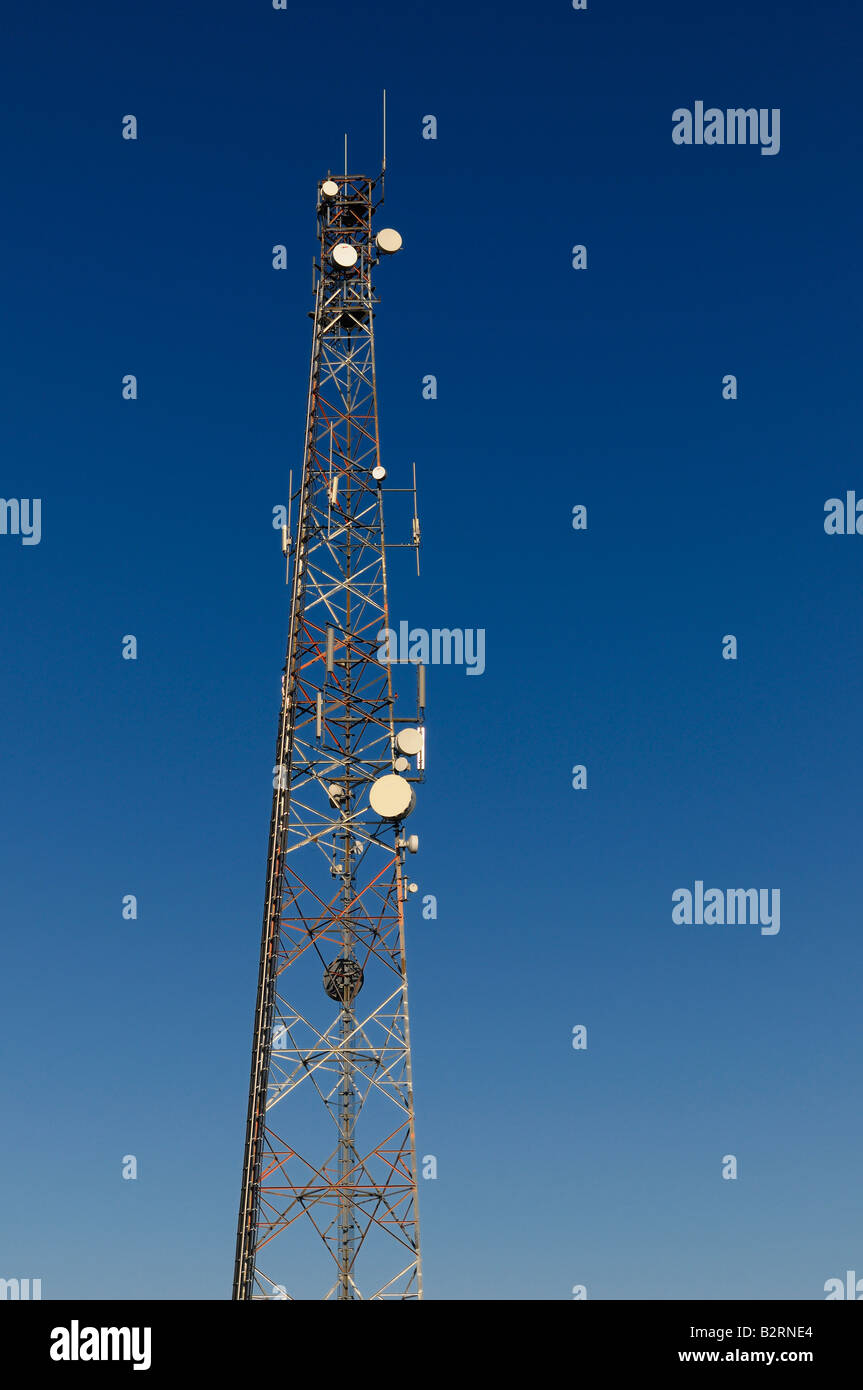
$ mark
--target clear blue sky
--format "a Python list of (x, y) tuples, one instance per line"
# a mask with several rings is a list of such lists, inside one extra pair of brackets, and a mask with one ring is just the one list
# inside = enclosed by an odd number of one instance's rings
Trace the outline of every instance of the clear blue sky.
[[(437, 922), (411, 907), (409, 959), (419, 1153), (437, 1155), (440, 1176), (419, 1191), (428, 1297), (563, 1300), (581, 1283), (591, 1298), (822, 1298), (825, 1279), (863, 1268), (860, 995), (861, 538), (824, 535), (824, 500), (863, 487), (860, 441), (859, 11), (850, 2), (638, 0), (437, 6), (237, 3), (70, 6), (51, 1), (7, 14), (2, 55), (4, 208), (3, 496), (42, 498), (42, 543), (0, 535), (3, 682), (0, 1277), (42, 1277), (44, 1297), (227, 1298), (230, 1293), (286, 601), (273, 514), (299, 461), (307, 384), (316, 180), (340, 162), (347, 127), (355, 173), (377, 169), (380, 88), (390, 93), (387, 222), (403, 232), (405, 251), (381, 268), (377, 342), (383, 453), (393, 481), (418, 463), (424, 543), (422, 579), (393, 564), (391, 613), (415, 626), (486, 629), (486, 672), (429, 671), (429, 775), (415, 817), (419, 892), (438, 896)], [(781, 108), (781, 152), (674, 145), (671, 111), (695, 104)], [(671, 892), (699, 878), (708, 886), (780, 888), (782, 930), (674, 925)], [(139, 400), (120, 400), (123, 374), (138, 376)], [(138, 662), (120, 659), (125, 633), (139, 638)], [(122, 1155), (137, 1155), (138, 1181), (121, 1180)], [(573, 764), (588, 765), (588, 790), (571, 789)], [(738, 1181), (721, 1180), (723, 1155), (737, 1155)], [(588, 270), (571, 269), (573, 244), (588, 246)], [(571, 1049), (573, 1025), (588, 1026), (588, 1051)], [(739, 400), (722, 400), (724, 374), (738, 376)], [(439, 118), (438, 141), (420, 138), (425, 114)], [(576, 503), (589, 507), (586, 533), (570, 527)], [(139, 897), (138, 921), (121, 919), (126, 893)], [(127, 113), (139, 120), (138, 142), (120, 139)], [(721, 659), (726, 633), (738, 636), (739, 660)], [(288, 269), (270, 268), (274, 244), (288, 247)], [(426, 373), (438, 376), (438, 400), (421, 399)]]

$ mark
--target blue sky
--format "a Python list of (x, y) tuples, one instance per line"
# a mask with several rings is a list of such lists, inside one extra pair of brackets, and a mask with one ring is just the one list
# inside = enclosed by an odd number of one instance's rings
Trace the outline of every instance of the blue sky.
[[(402, 231), (406, 249), (380, 270), (377, 348), (383, 456), (393, 482), (417, 461), (424, 543), (419, 582), (407, 557), (391, 565), (391, 614), (416, 626), (485, 629), (486, 671), (429, 670), (429, 774), (410, 828), (422, 837), (414, 877), (439, 902), (436, 922), (412, 908), (408, 942), (419, 1153), (437, 1156), (439, 1177), (420, 1189), (426, 1294), (433, 1299), (567, 1299), (580, 1283), (592, 1298), (823, 1298), (824, 1281), (862, 1267), (859, 866), (861, 537), (824, 535), (824, 501), (863, 487), (859, 442), (860, 339), (859, 14), (850, 3), (623, 3), (395, 6), (228, 4), (69, 7), (53, 2), (9, 16), (2, 62), (5, 279), (2, 496), (42, 498), (41, 544), (0, 535), (5, 728), (2, 763), (3, 1042), (0, 1277), (42, 1277), (44, 1298), (226, 1298), (230, 1293), (286, 601), (273, 514), (300, 459), (308, 368), (316, 180), (341, 164), (345, 128), (355, 173), (378, 168), (380, 88), (389, 91), (387, 222)], [(674, 145), (671, 112), (695, 104), (781, 109), (781, 151)], [(780, 888), (782, 930), (673, 924), (671, 893), (700, 879), (708, 886)], [(120, 659), (123, 634), (138, 636), (138, 662)], [(121, 400), (123, 374), (138, 376), (139, 400)], [(121, 919), (125, 893), (139, 896), (138, 922)], [(124, 114), (137, 115), (139, 140), (120, 138)], [(721, 1180), (723, 1155), (737, 1155), (739, 1179)], [(575, 763), (588, 766), (588, 790), (571, 789)], [(572, 245), (588, 247), (588, 269), (572, 270)], [(571, 1049), (574, 1025), (588, 1026), (588, 1050)], [(138, 1181), (120, 1178), (127, 1153), (138, 1156)], [(738, 376), (738, 400), (721, 399), (725, 374)], [(438, 116), (438, 140), (420, 138), (426, 114)], [(288, 269), (272, 270), (273, 245), (287, 246)], [(425, 374), (438, 376), (438, 400), (421, 397)], [(721, 659), (727, 633), (738, 636), (738, 660)], [(577, 503), (588, 506), (587, 531), (570, 526)]]

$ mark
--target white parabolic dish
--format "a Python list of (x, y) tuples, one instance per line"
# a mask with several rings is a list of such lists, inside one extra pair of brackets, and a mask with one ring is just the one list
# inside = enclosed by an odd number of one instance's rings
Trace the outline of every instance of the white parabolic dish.
[(321, 191), (324, 196), (329, 199), (335, 198), (338, 193), (338, 185), (332, 180), (325, 180), (321, 186)]
[(413, 787), (407, 780), (395, 774), (390, 774), (377, 779), (373, 782), (369, 795), (371, 809), (383, 820), (398, 821), (407, 816), (414, 808), (416, 799)]
[(416, 756), (422, 749), (422, 735), (419, 729), (406, 728), (399, 731), (396, 735), (396, 746), (399, 752), (409, 757)]
[(347, 243), (338, 243), (332, 250), (332, 260), (339, 266), (343, 268), (350, 268), (356, 263), (358, 256), (356, 249)]
[(393, 254), (399, 250), (403, 244), (401, 235), (395, 229), (389, 228), (383, 228), (377, 234), (375, 239), (378, 249), (382, 252), (388, 254)]

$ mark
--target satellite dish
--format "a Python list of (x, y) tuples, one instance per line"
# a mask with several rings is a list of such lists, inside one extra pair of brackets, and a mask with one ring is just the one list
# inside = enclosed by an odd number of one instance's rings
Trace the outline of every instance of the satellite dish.
[(361, 990), (364, 982), (364, 974), (359, 962), (353, 957), (339, 957), (325, 968), (323, 979), (324, 990), (330, 998), (345, 1005), (349, 1004)]
[(422, 735), (420, 730), (412, 728), (404, 728), (397, 733), (395, 741), (398, 752), (409, 757), (416, 757), (422, 749)]
[(326, 179), (321, 185), (321, 193), (323, 197), (329, 200), (334, 199), (338, 194), (338, 185), (333, 179)]
[(395, 229), (389, 228), (383, 228), (377, 234), (375, 239), (376, 245), (379, 251), (386, 254), (393, 254), (402, 248), (403, 243), (401, 235)]
[(372, 810), (383, 820), (395, 822), (402, 820), (414, 809), (416, 797), (413, 787), (405, 778), (391, 773), (375, 780), (370, 789), (369, 800)]
[(358, 254), (355, 248), (347, 243), (338, 243), (332, 250), (331, 255), (333, 262), (338, 266), (345, 269), (354, 266), (358, 258)]
[(372, 469), (372, 478), (378, 482), (382, 481), (386, 476), (386, 471), (384, 467), (379, 464)]

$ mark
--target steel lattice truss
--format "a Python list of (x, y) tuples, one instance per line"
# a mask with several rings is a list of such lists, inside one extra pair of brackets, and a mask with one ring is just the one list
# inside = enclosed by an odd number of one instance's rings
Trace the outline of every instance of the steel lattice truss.
[[(400, 823), (382, 822), (368, 803), (372, 781), (394, 771), (396, 719), (391, 665), (383, 657), (381, 632), (389, 627), (381, 480), (371, 474), (380, 465), (374, 356), (372, 269), (378, 259), (371, 226), (377, 180), (344, 177), (334, 181), (339, 193), (318, 205), (321, 258), (318, 270), (305, 450), (294, 537), (290, 537), (291, 613), (278, 740), (233, 1298), (421, 1298), (417, 1184), (403, 916), (405, 839)], [(347, 270), (334, 263), (331, 250), (341, 242), (355, 247), (359, 259)]]

